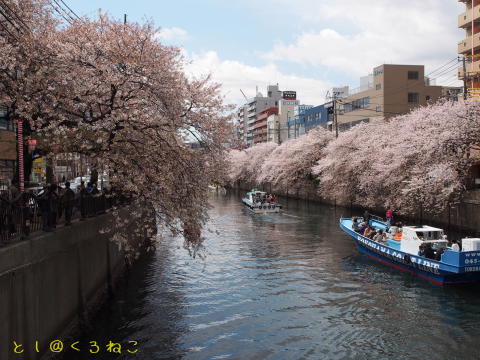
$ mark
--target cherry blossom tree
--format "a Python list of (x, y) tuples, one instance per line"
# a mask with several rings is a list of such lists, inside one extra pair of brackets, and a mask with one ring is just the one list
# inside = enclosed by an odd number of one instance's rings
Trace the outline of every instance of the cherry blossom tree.
[(268, 182), (275, 186), (279, 186), (285, 188), (289, 187), (298, 189), (304, 187), (315, 180), (312, 176), (312, 168), (323, 155), (323, 150), (328, 143), (333, 139), (332, 133), (320, 127), (310, 131), (304, 136), (284, 142), (273, 151), (268, 154), (261, 167), (260, 173), (256, 178), (258, 182), (263, 183)]
[[(110, 171), (115, 189), (130, 196), (138, 209), (155, 209), (157, 220), (174, 232), (183, 232), (184, 226), (197, 228), (207, 220), (207, 185), (223, 177), (224, 163), (224, 146), (231, 131), (228, 124), (230, 107), (224, 105), (219, 85), (211, 82), (209, 76), (193, 79), (186, 76), (184, 70), (186, 63), (178, 48), (163, 45), (156, 40), (157, 29), (151, 24), (124, 23), (101, 14), (97, 20), (80, 19), (60, 26), (48, 4), (40, 1), (27, 0), (30, 11), (25, 17), (35, 13), (44, 20), (20, 33), (12, 41), (7, 33), (0, 33), (3, 44), (9, 44), (8, 53), (14, 55), (1, 74), (0, 102), (14, 109), (15, 115), (26, 119), (47, 143), (61, 144), (63, 151), (85, 154)], [(132, 218), (151, 217), (153, 212), (149, 210), (129, 213)], [(21, 73), (21, 82), (7, 79), (8, 74)], [(194, 150), (188, 143), (193, 141), (201, 145)], [(125, 241), (120, 231), (115, 234), (120, 242)], [(1, 90), (9, 90), (6, 97)]]
[(245, 150), (230, 150), (228, 155), (229, 165), (229, 169), (228, 174), (230, 182), (233, 183), (240, 180), (255, 183), (259, 183), (258, 178), (261, 172), (261, 168), (268, 155), (276, 149), (278, 145), (272, 142), (268, 142), (255, 145)]
[(393, 206), (401, 212), (411, 214), (420, 208), (426, 212), (437, 213), (443, 211), (448, 204), (459, 201), (465, 189), (465, 182), (469, 169), (479, 159), (471, 153), (479, 143), (480, 120), (479, 115), (480, 107), (479, 103), (442, 102), (419, 108), (408, 114), (385, 121), (357, 126), (341, 135), (326, 148), (326, 157), (320, 160), (314, 170), (320, 182), (319, 190), (322, 195), (337, 199), (345, 203), (352, 201), (365, 206), (375, 207), (389, 205)]

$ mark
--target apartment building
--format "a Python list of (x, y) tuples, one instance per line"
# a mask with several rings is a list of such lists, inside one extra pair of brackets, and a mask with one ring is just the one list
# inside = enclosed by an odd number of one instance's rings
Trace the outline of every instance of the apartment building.
[(278, 111), (279, 111), (278, 107), (273, 107), (264, 110), (258, 115), (256, 120), (253, 125), (253, 143), (256, 144), (266, 142), (268, 141), (268, 131), (267, 122), (269, 117), (273, 115), (278, 115)]
[(431, 86), (429, 79), (425, 77), (423, 65), (398, 65), (384, 64), (374, 68), (372, 74), (364, 79), (360, 88), (349, 91), (349, 97), (337, 100), (338, 108), (338, 125), (340, 131), (346, 130), (355, 125), (362, 122), (370, 122), (379, 118), (387, 118), (407, 113), (415, 107), (425, 105), (429, 102), (433, 102), (442, 96), (445, 89), (441, 86)]
[[(267, 88), (267, 97), (263, 96), (261, 92), (257, 92), (256, 96), (248, 100), (246, 105), (245, 105), (243, 117), (243, 139), (245, 146), (251, 146), (255, 143), (253, 141), (254, 135), (253, 133), (254, 129), (254, 124), (256, 121), (258, 115), (264, 110), (273, 107), (278, 107), (279, 101), (282, 97), (282, 93), (279, 89), (278, 83), (277, 85), (269, 85)], [(239, 121), (242, 119), (238, 117)]]
[(466, 57), (466, 74), (462, 65), (458, 70), (459, 79), (463, 81), (466, 76), (467, 86), (467, 90), (470, 95), (476, 97), (480, 97), (480, 0), (458, 0), (465, 4), (465, 10), (462, 14), (458, 15), (458, 28), (465, 30), (465, 38), (458, 43), (458, 53)]

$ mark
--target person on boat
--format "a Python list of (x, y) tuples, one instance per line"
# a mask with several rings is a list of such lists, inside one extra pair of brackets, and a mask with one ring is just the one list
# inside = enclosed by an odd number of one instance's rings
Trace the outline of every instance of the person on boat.
[(273, 204), (276, 203), (276, 197), (273, 193), (272, 195), (272, 202)]
[(365, 230), (367, 227), (367, 225), (365, 221), (362, 221), (359, 225), (359, 230), (358, 232), (363, 235), (364, 234)]
[(355, 232), (359, 233), (360, 231), (360, 226), (357, 220), (357, 217), (353, 217), (352, 220), (352, 228)]
[(446, 248), (442, 248), (438, 249), (435, 253), (435, 257), (434, 259), (438, 261), (441, 261), (441, 255), (444, 253), (445, 249)]
[(456, 240), (452, 240), (451, 250), (454, 251), (458, 252), (460, 251), (460, 247)]
[(435, 253), (430, 243), (423, 243), (423, 256), (424, 256), (429, 259), (435, 259)]
[(394, 238), (395, 241), (401, 241), (402, 237), (403, 234), (401, 229), (399, 229), (399, 230), (396, 234)]
[(386, 214), (386, 218), (387, 226), (390, 226), (392, 224), (393, 220), (393, 212), (390, 207), (391, 206), (387, 206)]
[(370, 238), (371, 234), (372, 234), (373, 230), (369, 225), (367, 225), (364, 231), (363, 236), (369, 238)]
[(365, 222), (368, 224), (371, 216), (370, 217), (370, 213), (367, 211), (369, 210), (365, 210), (364, 215), (363, 217)]
[(393, 225), (389, 228), (389, 230), (388, 235), (387, 235), (389, 239), (394, 239), (399, 229), (395, 224)]
[(383, 242), (384, 236), (384, 234), (382, 230), (378, 229), (376, 233), (373, 238), (373, 240), (380, 243)]

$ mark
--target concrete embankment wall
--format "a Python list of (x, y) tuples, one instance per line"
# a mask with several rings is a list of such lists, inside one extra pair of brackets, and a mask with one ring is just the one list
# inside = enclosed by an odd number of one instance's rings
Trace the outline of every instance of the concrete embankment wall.
[[(445, 229), (453, 229), (480, 234), (480, 189), (468, 191), (465, 195), (461, 203), (453, 205), (441, 214), (436, 216), (432, 216), (428, 215), (425, 209), (418, 209), (417, 213), (405, 218), (410, 221), (416, 224), (423, 223), (433, 225), (441, 226)], [(233, 188), (244, 190), (249, 190), (255, 187), (274, 194), (291, 198), (318, 202), (351, 208), (353, 215), (362, 215), (363, 211), (358, 204), (353, 206), (350, 204), (337, 202), (335, 199), (324, 198), (319, 195), (314, 184), (306, 187), (298, 188), (293, 187), (289, 188), (280, 188), (267, 184), (257, 184), (238, 181)], [(385, 208), (380, 209), (368, 209), (373, 213), (385, 217)]]
[[(108, 241), (107, 235), (100, 235), (99, 230), (111, 219), (111, 215), (105, 214), (85, 221), (75, 223), (70, 227), (61, 228), (52, 233), (42, 233), (34, 234), (27, 240), (5, 246), (0, 249), (0, 359), (39, 359), (42, 353), (47, 353), (49, 343), (64, 334), (68, 328), (73, 328), (87, 316), (89, 311), (95, 307), (122, 273), (125, 267), (124, 253), (114, 244)], [(13, 341), (22, 345), (24, 353), (20, 355), (13, 352)], [(40, 353), (35, 352), (35, 341), (39, 342)]]

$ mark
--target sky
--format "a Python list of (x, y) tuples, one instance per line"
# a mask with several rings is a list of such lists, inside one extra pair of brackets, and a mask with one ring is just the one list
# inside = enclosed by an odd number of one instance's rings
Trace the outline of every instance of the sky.
[(213, 0), (128, 0), (63, 0), (79, 16), (95, 17), (100, 9), (117, 18), (123, 18), (123, 14), (127, 14), (127, 20), (141, 22), (152, 20), (160, 29), (158, 39), (163, 43), (182, 47), (187, 58), (191, 61), (186, 70), (196, 76), (211, 74), (213, 79), (222, 84), (222, 90), (227, 102), (238, 105), (245, 101), (240, 89), (249, 97), (255, 96), (256, 88), (265, 95), (267, 85), (278, 83), (281, 90), (295, 90), (301, 103), (315, 105), (324, 103), (327, 91), (334, 86), (348, 85), (351, 89), (359, 86), (359, 78), (372, 72), (373, 68), (384, 63), (426, 65), (426, 74), (431, 73), (436, 85), (461, 85), (456, 79), (456, 68), (454, 60), (457, 56), (457, 43), (465, 38), (465, 33), (457, 28), (457, 16), (464, 11), (464, 5), (454, 0)]

